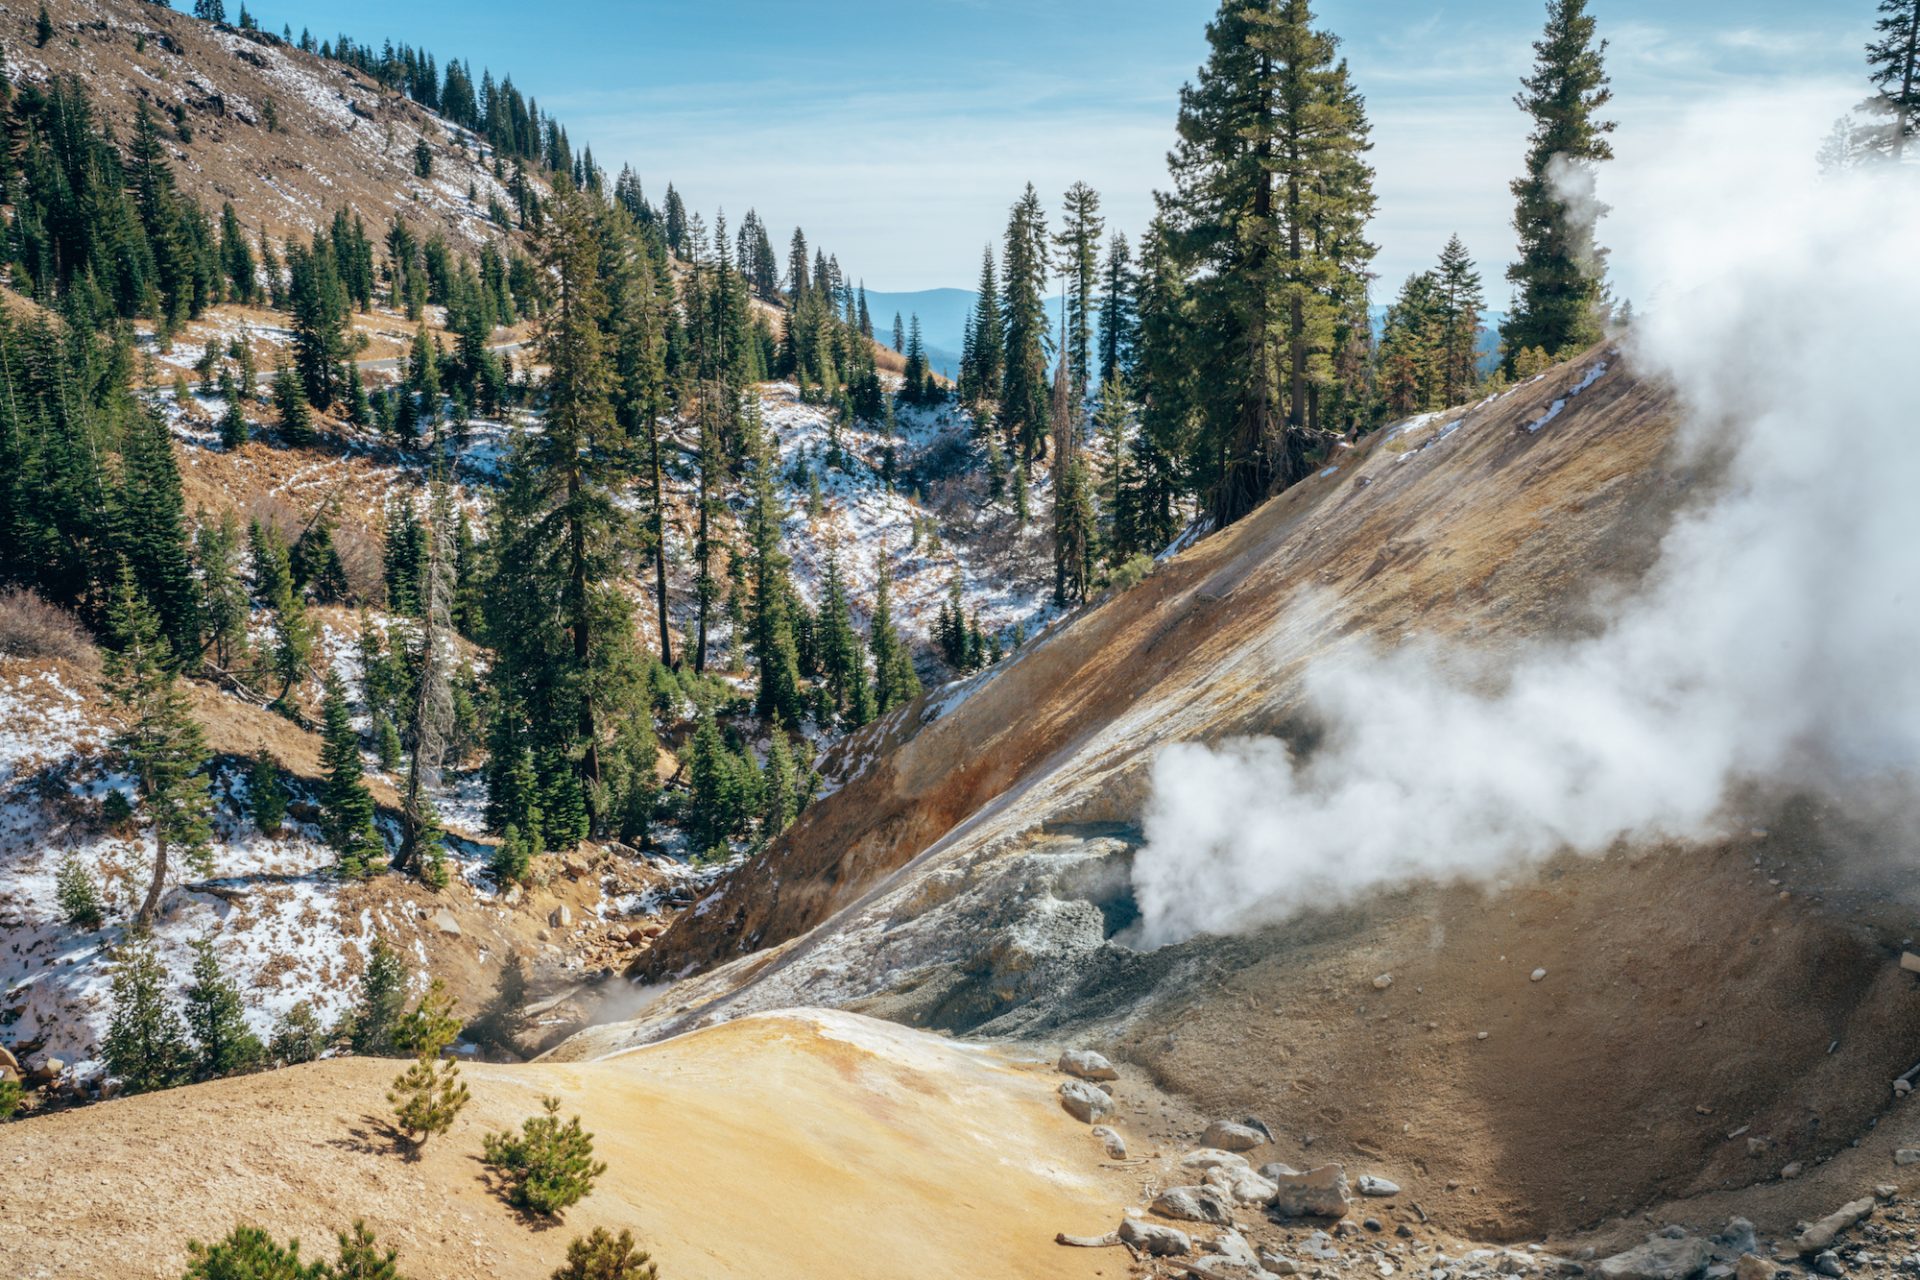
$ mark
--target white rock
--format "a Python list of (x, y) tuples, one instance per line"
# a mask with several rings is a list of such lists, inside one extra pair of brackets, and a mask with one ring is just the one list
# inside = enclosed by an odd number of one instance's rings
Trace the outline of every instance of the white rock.
[(1078, 1049), (1063, 1052), (1058, 1061), (1057, 1068), (1061, 1072), (1081, 1079), (1095, 1081), (1110, 1081), (1118, 1079), (1118, 1072), (1104, 1056), (1091, 1050)]
[(1530, 975), (1530, 981), (1535, 982), (1542, 981), (1547, 975), (1547, 970), (1544, 968), (1535, 968)]
[(1361, 1175), (1356, 1179), (1355, 1188), (1361, 1195), (1373, 1197), (1390, 1197), (1400, 1194), (1400, 1186), (1385, 1178), (1372, 1175)]
[(1393, 976), (1389, 973), (1383, 973), (1372, 979), (1372, 985), (1379, 990), (1386, 990), (1393, 984)]

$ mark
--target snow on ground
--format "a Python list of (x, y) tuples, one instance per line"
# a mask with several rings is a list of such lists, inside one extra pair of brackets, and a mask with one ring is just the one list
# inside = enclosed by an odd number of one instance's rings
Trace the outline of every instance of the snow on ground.
[(1555, 419), (1564, 409), (1569, 401), (1588, 388), (1608, 371), (1608, 361), (1603, 360), (1588, 369), (1579, 382), (1570, 388), (1564, 397), (1556, 398), (1548, 409), (1538, 418), (1526, 426), (1526, 432), (1536, 433)]
[[(789, 510), (783, 532), (797, 590), (816, 607), (821, 597), (829, 549), (836, 546), (857, 625), (864, 629), (870, 618), (880, 555), (886, 555), (893, 572), (893, 620), (914, 642), (927, 643), (954, 573), (959, 572), (968, 609), (977, 609), (984, 631), (1035, 633), (1054, 614), (1044, 513), (1048, 499), (1044, 475), (1033, 487), (1027, 528), (1006, 538), (1009, 515), (983, 512), (974, 531), (942, 521), (937, 547), (913, 537), (916, 522), (926, 526), (936, 513), (899, 486), (889, 491), (878, 469), (888, 440), (865, 422), (840, 432), (841, 466), (830, 465), (832, 410), (800, 401), (793, 383), (763, 384), (759, 393), (762, 416), (780, 451), (780, 497)], [(896, 474), (903, 474), (938, 448), (971, 447), (972, 421), (967, 412), (945, 404), (931, 409), (903, 407), (897, 415)], [(814, 479), (818, 484), (821, 512), (810, 514)]]
[[(131, 781), (110, 768), (104, 753), (111, 729), (100, 709), (39, 665), (7, 660), (0, 667), (0, 812), (0, 1037), (12, 1046), (37, 1045), (29, 1060), (56, 1055), (83, 1075), (93, 1071), (108, 1015), (111, 953), (145, 890), (154, 852), (144, 829), (107, 830), (100, 805), (111, 789), (131, 795)], [(289, 819), (278, 838), (260, 835), (248, 816), (245, 772), (229, 767), (214, 771), (213, 875), (204, 881), (233, 897), (175, 887), (164, 898), (152, 935), (174, 991), (188, 983), (197, 938), (216, 937), (223, 963), (245, 998), (249, 1025), (265, 1038), (276, 1018), (304, 998), (326, 1023), (341, 1016), (350, 1002), (352, 973), (365, 953), (364, 929), (345, 927), (336, 908), (337, 883), (324, 873), (333, 860), (313, 826)], [(91, 932), (71, 928), (60, 917), (55, 886), (60, 863), (70, 854), (93, 874), (107, 909), (108, 924)]]

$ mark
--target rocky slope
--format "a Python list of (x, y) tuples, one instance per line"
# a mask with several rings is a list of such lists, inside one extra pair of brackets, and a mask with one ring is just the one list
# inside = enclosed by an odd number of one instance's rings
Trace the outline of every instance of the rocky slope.
[(1817, 804), (1755, 798), (1748, 835), (1705, 848), (1618, 847), (1599, 859), (1565, 858), (1497, 888), (1406, 888), (1252, 933), (1134, 951), (1131, 869), (1153, 750), (1166, 742), (1271, 732), (1310, 748), (1315, 726), (1300, 715), (1299, 678), (1308, 662), (1344, 647), (1442, 634), (1496, 655), (1530, 637), (1579, 634), (1597, 625), (1591, 599), (1645, 571), (1674, 512), (1712, 487), (1712, 473), (1675, 452), (1672, 401), (1613, 351), (1598, 351), (1495, 399), (1386, 430), (1231, 529), (1168, 558), (1138, 588), (1091, 606), (997, 671), (931, 694), (844, 744), (837, 791), (769, 852), (739, 868), (662, 938), (638, 976), (677, 979), (636, 1019), (583, 1032), (557, 1054), (583, 1059), (757, 1010), (825, 1003), (973, 1036), (1087, 1041), (1136, 1066), (1202, 1116), (1258, 1111), (1275, 1124), (1279, 1160), (1366, 1159), (1402, 1183), (1434, 1219), (1485, 1237), (1593, 1225), (1668, 1198), (1774, 1179), (1782, 1168), (1828, 1158), (1877, 1121), (1920, 1028), (1920, 1005), (1896, 963), (1908, 908), (1897, 887), (1858, 884), (1833, 855), (1847, 824)]

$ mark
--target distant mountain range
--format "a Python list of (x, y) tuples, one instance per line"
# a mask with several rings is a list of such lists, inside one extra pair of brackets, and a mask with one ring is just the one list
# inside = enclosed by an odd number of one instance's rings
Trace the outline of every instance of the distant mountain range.
[[(905, 325), (916, 313), (920, 319), (923, 343), (931, 366), (945, 376), (956, 377), (964, 344), (965, 323), (978, 297), (974, 290), (957, 288), (940, 288), (916, 291), (894, 292), (867, 291), (867, 301), (879, 340), (890, 343), (894, 314), (899, 313)], [(1479, 342), (1482, 368), (1489, 368), (1498, 351), (1498, 331), (1506, 314), (1492, 311), (1483, 314), (1484, 329)], [(1056, 332), (1060, 324), (1062, 301), (1055, 295), (1047, 303), (1050, 324)], [(1369, 309), (1376, 334), (1382, 329), (1388, 307), (1377, 304)]]

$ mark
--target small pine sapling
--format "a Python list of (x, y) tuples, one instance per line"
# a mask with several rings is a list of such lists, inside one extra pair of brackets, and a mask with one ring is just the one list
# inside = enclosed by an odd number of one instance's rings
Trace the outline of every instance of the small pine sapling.
[(70, 851), (62, 860), (56, 878), (57, 898), (63, 917), (69, 925), (82, 930), (98, 929), (103, 921), (104, 915), (98, 891), (91, 873), (75, 852)]
[(269, 1054), (273, 1060), (287, 1066), (296, 1065), (317, 1060), (328, 1046), (329, 1041), (309, 1001), (302, 999), (276, 1020), (269, 1044)]
[(630, 1232), (624, 1229), (615, 1237), (602, 1227), (596, 1227), (588, 1237), (576, 1237), (569, 1245), (565, 1264), (553, 1273), (552, 1280), (658, 1280), (658, 1268), (647, 1253), (638, 1249)]
[(459, 1080), (459, 1068), (453, 1061), (423, 1055), (395, 1080), (387, 1095), (398, 1126), (416, 1148), (423, 1146), (429, 1136), (446, 1132), (470, 1098), (467, 1086)]
[(23, 1088), (20, 1081), (10, 1078), (0, 1078), (0, 1123), (10, 1119), (20, 1107), (23, 1097)]
[(532, 1213), (552, 1217), (589, 1194), (595, 1180), (606, 1171), (606, 1164), (592, 1160), (592, 1136), (582, 1130), (578, 1115), (563, 1125), (558, 1118), (560, 1099), (549, 1096), (543, 1100), (543, 1114), (524, 1120), (520, 1135), (504, 1132), (489, 1134), (484, 1139), (485, 1161), (497, 1170), (505, 1183), (509, 1203)]
[(328, 1280), (405, 1280), (397, 1268), (398, 1251), (392, 1247), (380, 1249), (375, 1237), (362, 1220), (356, 1219), (350, 1232), (338, 1233), (339, 1257), (327, 1274)]
[(264, 834), (271, 836), (278, 835), (282, 829), (288, 802), (288, 796), (278, 764), (271, 754), (263, 749), (255, 756), (249, 776), (248, 790), (252, 818), (257, 828)]
[(322, 1261), (304, 1262), (299, 1258), (299, 1242), (292, 1239), (283, 1247), (268, 1232), (256, 1227), (240, 1225), (209, 1247), (193, 1240), (188, 1243), (190, 1263), (181, 1280), (326, 1280), (328, 1269)]

